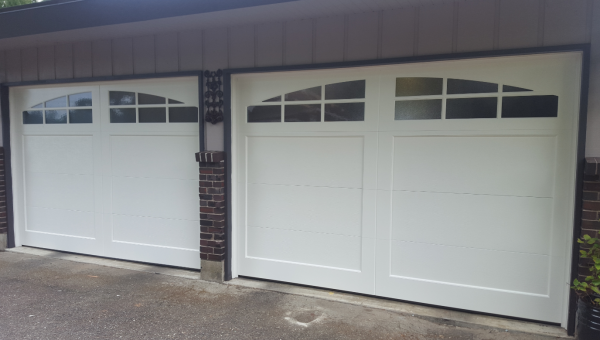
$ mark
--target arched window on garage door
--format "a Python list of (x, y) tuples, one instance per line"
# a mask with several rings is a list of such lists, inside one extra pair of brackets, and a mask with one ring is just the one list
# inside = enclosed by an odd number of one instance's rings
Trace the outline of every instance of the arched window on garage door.
[(42, 103), (32, 106), (29, 110), (23, 111), (23, 124), (71, 124), (92, 123), (92, 92), (82, 92), (51, 99)]
[(262, 105), (248, 106), (247, 111), (247, 123), (266, 123), (281, 122), (286, 123), (309, 122), (341, 122), (364, 121), (365, 111), (365, 98), (366, 80), (355, 80), (312, 87), (288, 93), (264, 100)]
[(547, 118), (558, 117), (558, 96), (552, 95), (537, 95), (530, 89), (479, 81), (448, 78), (410, 77), (400, 77), (396, 79), (395, 100), (395, 120), (457, 119), (500, 118)]
[(186, 106), (183, 102), (163, 97), (150, 94), (124, 91), (109, 91), (110, 119), (110, 123), (198, 123), (198, 107), (190, 106)]

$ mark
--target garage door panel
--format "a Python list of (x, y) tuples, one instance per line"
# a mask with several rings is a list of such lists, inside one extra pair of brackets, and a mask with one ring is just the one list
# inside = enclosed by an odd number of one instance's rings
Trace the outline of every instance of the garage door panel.
[(200, 232), (197, 221), (180, 220), (134, 216), (120, 215), (112, 214), (112, 241), (129, 242), (161, 247), (170, 247), (197, 251), (200, 236)]
[(247, 227), (247, 256), (266, 260), (291, 262), (308, 265), (332, 267), (331, 268), (357, 271), (361, 270), (361, 255), (362, 239), (358, 237), (321, 233), (254, 227)]
[(95, 218), (93, 212), (77, 211), (71, 210), (42, 208), (29, 206), (27, 209), (27, 230), (64, 235), (93, 238), (95, 237)]
[(93, 136), (24, 136), (25, 172), (52, 173), (75, 174), (88, 174), (90, 175), (94, 173), (93, 150)]
[(113, 175), (119, 176), (159, 178), (198, 179), (197, 164), (193, 156), (197, 149), (198, 135), (194, 136), (111, 136), (110, 140), (111, 146), (111, 171)]
[(501, 195), (543, 197), (552, 197), (554, 186), (554, 166), (556, 155), (556, 136), (474, 136), (462, 137), (435, 136), (433, 137), (395, 137), (393, 148), (393, 190), (400, 190)]
[(395, 277), (419, 280), (435, 281), (441, 285), (464, 285), (476, 287), (483, 289), (497, 289), (515, 292), (548, 295), (549, 256), (542, 255), (500, 251), (462, 247), (458, 247), (435, 244), (408, 242), (391, 240), (391, 264), (390, 276), (394, 279)]
[[(395, 191), (393, 191), (392, 196), (392, 239), (401, 241), (420, 242), (466, 247), (474, 246), (478, 248), (494, 250), (549, 255), (550, 243), (554, 200), (547, 198), (479, 195)], [(379, 238), (385, 238), (389, 235), (383, 234)]]
[(94, 212), (94, 176), (88, 175), (54, 174), (46, 173), (28, 173), (26, 176), (26, 195), (29, 206), (83, 211)]
[(107, 246), (107, 250), (110, 251), (111, 257), (120, 258), (136, 261), (157, 264), (161, 264), (170, 266), (192, 268), (200, 269), (200, 255), (198, 249), (194, 250), (164, 247), (126, 242), (113, 241)]
[[(561, 309), (556, 307), (556, 301), (550, 296), (537, 294), (461, 284), (452, 284), (431, 280), (418, 280), (396, 276), (390, 276), (390, 270), (389, 241), (377, 240), (377, 265), (376, 294), (397, 299), (448, 307), (523, 318), (528, 319), (545, 320), (549, 322), (561, 322), (562, 314)], [(442, 257), (436, 257), (433, 263), (427, 263), (427, 270), (433, 272), (440, 268), (443, 264), (437, 265)], [(419, 249), (419, 257), (425, 251)], [(448, 267), (454, 268), (456, 261)], [(412, 253), (411, 259), (418, 256)], [(486, 274), (493, 269), (488, 269)], [(462, 257), (458, 262), (463, 261)]]
[(356, 189), (320, 187), (248, 184), (248, 196), (253, 198), (248, 201), (248, 226), (276, 229), (281, 229), (361, 237), (363, 190)]
[[(123, 177), (112, 177), (112, 212), (116, 214), (134, 216), (140, 216), (164, 218), (181, 219), (195, 221), (199, 221), (198, 202), (198, 180), (164, 179), (139, 178)], [(170, 204), (175, 201), (179, 204)]]
[(359, 136), (345, 137), (330, 136), (326, 137), (305, 136), (305, 137), (280, 136), (278, 137), (247, 137), (247, 177), (249, 183), (320, 186), (331, 187), (363, 188), (363, 181), (364, 137)]

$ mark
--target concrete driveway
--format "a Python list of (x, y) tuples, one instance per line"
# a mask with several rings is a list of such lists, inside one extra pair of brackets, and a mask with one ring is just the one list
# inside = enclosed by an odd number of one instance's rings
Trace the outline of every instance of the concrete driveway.
[(0, 254), (0, 339), (44, 339), (59, 340), (82, 339), (332, 339), (486, 339), (555, 339), (551, 337), (486, 328), (463, 328), (410, 315), (321, 299), (229, 285), (218, 284), (166, 275), (135, 271), (24, 254), (5, 252)]

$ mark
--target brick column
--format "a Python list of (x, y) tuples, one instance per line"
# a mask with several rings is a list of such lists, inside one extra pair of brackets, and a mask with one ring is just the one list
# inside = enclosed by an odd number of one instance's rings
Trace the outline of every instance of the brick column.
[(196, 159), (199, 163), (200, 228), (201, 228), (200, 245), (201, 269), (201, 279), (209, 281), (219, 282), (223, 282), (224, 278), (224, 262), (226, 254), (226, 249), (225, 232), (226, 228), (225, 173), (225, 153), (220, 151), (207, 151), (196, 153)]
[[(584, 180), (582, 210), (581, 232), (581, 236), (588, 234), (592, 237), (597, 237), (600, 230), (600, 158), (586, 158), (584, 172)], [(578, 274), (580, 280), (584, 279), (589, 274), (590, 260), (588, 259), (580, 259)], [(585, 245), (580, 245), (580, 247), (585, 247)]]
[(4, 148), (0, 146), (0, 251), (5, 251), (7, 244), (7, 237), (8, 227), (6, 213), (7, 215), (6, 202), (5, 182), (4, 161)]

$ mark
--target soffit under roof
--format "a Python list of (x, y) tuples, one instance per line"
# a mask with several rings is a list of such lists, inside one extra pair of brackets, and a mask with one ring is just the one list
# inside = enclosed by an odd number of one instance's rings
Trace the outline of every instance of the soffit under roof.
[(324, 17), (342, 14), (350, 14), (386, 10), (414, 6), (423, 6), (444, 3), (453, 3), (455, 0), (297, 0), (289, 1), (285, 2), (249, 7), (218, 11), (150, 20), (76, 29), (0, 39), (0, 50), (38, 46), (67, 42), (84, 41), (125, 37), (132, 37), (166, 32), (170, 32), (221, 27), (228, 27), (259, 23)]

